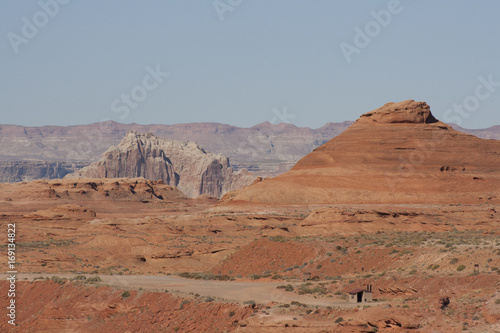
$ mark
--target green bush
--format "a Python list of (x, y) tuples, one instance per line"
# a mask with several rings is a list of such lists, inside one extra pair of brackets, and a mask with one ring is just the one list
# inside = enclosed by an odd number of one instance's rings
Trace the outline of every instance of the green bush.
[(339, 323), (343, 321), (343, 318), (341, 317), (339, 317), (333, 322), (338, 323)]
[(465, 269), (466, 267), (464, 265), (460, 265), (457, 267), (457, 271), (461, 271)]
[(126, 298), (130, 296), (130, 292), (128, 291), (124, 291), (121, 296), (122, 298)]

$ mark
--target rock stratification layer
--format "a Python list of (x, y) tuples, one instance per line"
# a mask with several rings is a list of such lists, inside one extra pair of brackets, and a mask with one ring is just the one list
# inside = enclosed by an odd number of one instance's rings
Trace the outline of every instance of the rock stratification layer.
[(0, 182), (14, 182), (29, 181), (37, 179), (47, 179), (62, 178), (66, 175), (86, 165), (82, 163), (54, 162), (40, 161), (0, 161)]
[(132, 178), (141, 177), (153, 180), (162, 180), (167, 184), (176, 187), (191, 198), (204, 194), (219, 197), (226, 192), (240, 188), (249, 184), (254, 180), (254, 176), (246, 170), (235, 172), (231, 168), (228, 158), (220, 154), (216, 155), (205, 151), (194, 142), (185, 142), (160, 138), (150, 134), (142, 134), (135, 132), (129, 132), (123, 140), (117, 146), (113, 146), (103, 153), (100, 160), (66, 177), (113, 178), (127, 177)]
[(409, 100), (397, 103), (389, 103), (380, 108), (364, 114), (344, 132), (304, 157), (290, 171), (271, 179), (267, 179), (235, 193), (228, 194), (225, 199), (232, 202), (257, 202), (290, 204), (311, 203), (416, 203), (423, 204), (444, 203), (465, 204), (469, 203), (498, 202), (500, 195), (500, 141), (480, 139), (474, 136), (462, 133), (435, 119), (426, 103)]

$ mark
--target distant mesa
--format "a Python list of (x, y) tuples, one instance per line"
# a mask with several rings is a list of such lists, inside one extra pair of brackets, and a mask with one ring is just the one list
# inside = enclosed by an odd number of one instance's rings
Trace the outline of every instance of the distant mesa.
[(251, 173), (243, 169), (235, 173), (231, 167), (228, 158), (220, 154), (216, 155), (206, 151), (193, 141), (178, 141), (158, 137), (150, 133), (145, 134), (130, 131), (117, 146), (113, 146), (103, 153), (100, 160), (72, 174), (67, 175), (66, 178), (84, 177), (91, 178), (135, 178), (140, 177), (153, 180), (162, 180), (168, 185), (175, 186), (186, 195), (190, 197), (196, 197), (203, 195), (218, 197), (229, 191), (237, 189), (252, 183), (255, 178)]
[(483, 139), (459, 132), (434, 118), (427, 103), (409, 100), (397, 103), (389, 103), (363, 115), (352, 125), (342, 133), (299, 160), (291, 170), (276, 177), (267, 179), (225, 196), (223, 202), (233, 204), (248, 202), (286, 204), (322, 204), (326, 203), (353, 204), (469, 204), (500, 202), (500, 141)]

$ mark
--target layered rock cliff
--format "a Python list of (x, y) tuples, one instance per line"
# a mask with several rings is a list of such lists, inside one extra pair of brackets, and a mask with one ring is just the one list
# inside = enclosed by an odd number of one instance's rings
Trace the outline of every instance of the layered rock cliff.
[(206, 151), (194, 142), (170, 140), (158, 137), (150, 133), (144, 134), (130, 131), (117, 146), (113, 146), (103, 153), (100, 160), (68, 176), (69, 178), (78, 177), (101, 178), (141, 177), (153, 180), (162, 180), (167, 184), (176, 187), (188, 196), (195, 197), (203, 194), (218, 197), (229, 191), (237, 189), (252, 183), (255, 177), (246, 170), (234, 172), (230, 165), (228, 158), (220, 154), (216, 155)]

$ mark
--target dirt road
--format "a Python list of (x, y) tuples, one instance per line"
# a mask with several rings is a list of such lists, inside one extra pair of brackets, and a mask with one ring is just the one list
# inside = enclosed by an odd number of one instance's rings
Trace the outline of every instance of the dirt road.
[[(200, 280), (186, 279), (175, 276), (120, 275), (98, 275), (101, 279), (100, 284), (115, 286), (124, 289), (136, 289), (140, 288), (148, 290), (160, 290), (176, 291), (182, 293), (191, 293), (225, 299), (231, 301), (243, 302), (252, 300), (257, 303), (264, 304), (270, 302), (288, 303), (295, 301), (309, 305), (327, 306), (349, 308), (355, 307), (358, 305), (345, 302), (331, 301), (326, 298), (318, 298), (308, 295), (299, 295), (292, 292), (288, 292), (275, 288), (286, 283), (282, 282), (249, 282)], [(32, 280), (37, 277), (48, 277), (57, 276), (61, 278), (73, 278), (78, 274), (17, 274), (17, 280)], [(7, 279), (7, 274), (0, 274), (0, 278)], [(89, 278), (94, 275), (82, 274)], [(293, 285), (300, 285), (300, 283), (290, 283)], [(375, 303), (372, 305), (377, 305), (381, 303)]]

